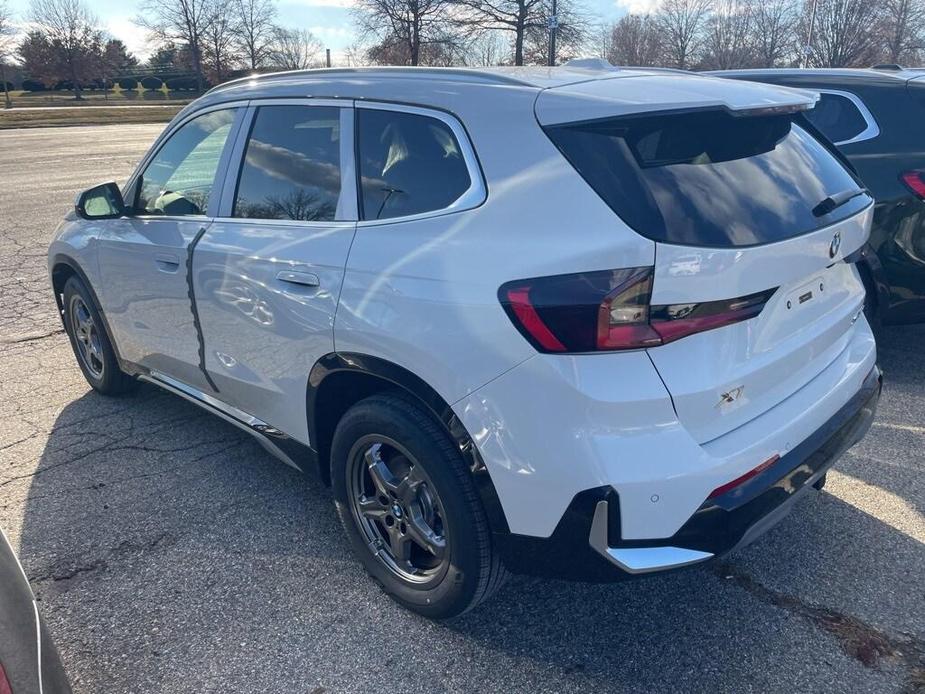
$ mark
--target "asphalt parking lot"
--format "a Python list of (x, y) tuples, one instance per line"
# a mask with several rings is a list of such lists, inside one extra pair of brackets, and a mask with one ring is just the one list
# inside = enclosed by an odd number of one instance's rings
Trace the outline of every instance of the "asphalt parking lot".
[(724, 692), (925, 692), (925, 327), (887, 329), (880, 346), (886, 385), (876, 423), (867, 438), (841, 460), (822, 493), (812, 495), (762, 541), (717, 563), (674, 574), (603, 587), (514, 577), (494, 600), (450, 624), (431, 623), (398, 609), (368, 580), (348, 552), (326, 488), (275, 461), (241, 432), (173, 396), (145, 386), (123, 400), (94, 395), (82, 379), (59, 323), (46, 279), (45, 252), (52, 230), (79, 190), (106, 179), (124, 180), (162, 125), (114, 125), (0, 132), (0, 420), (0, 521), (22, 559), (76, 692), (438, 692), (695, 691)]

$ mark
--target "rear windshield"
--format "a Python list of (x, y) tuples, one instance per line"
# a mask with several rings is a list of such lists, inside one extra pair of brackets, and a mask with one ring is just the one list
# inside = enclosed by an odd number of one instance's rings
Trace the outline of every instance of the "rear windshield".
[(826, 197), (860, 187), (850, 172), (814, 137), (795, 123), (793, 115), (734, 116), (725, 111), (704, 111), (665, 115), (621, 118), (548, 127), (545, 131), (578, 172), (626, 223), (649, 239), (681, 245), (735, 247), (769, 243), (804, 234), (853, 215), (871, 203), (866, 194), (855, 197), (827, 214), (816, 216), (813, 211)]

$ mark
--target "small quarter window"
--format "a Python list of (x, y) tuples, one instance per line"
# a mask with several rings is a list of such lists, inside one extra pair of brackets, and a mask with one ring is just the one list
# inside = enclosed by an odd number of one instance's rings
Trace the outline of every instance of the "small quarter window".
[(180, 127), (159, 150), (140, 178), (136, 208), (140, 214), (179, 216), (206, 215), (219, 162), (235, 116), (236, 109), (228, 109), (209, 112), (197, 117)]
[(448, 208), (470, 188), (471, 180), (465, 159), (453, 130), (444, 122), (436, 118), (413, 113), (374, 109), (358, 108), (358, 154), (361, 182), (362, 220), (385, 219), (419, 214)]
[(821, 132), (834, 143), (842, 143), (853, 139), (868, 129), (868, 122), (855, 103), (847, 97), (841, 95), (823, 92), (815, 107), (805, 113), (806, 118)]
[(340, 109), (336, 107), (286, 105), (262, 106), (257, 110), (247, 145), (237, 190), (233, 216), (243, 218), (312, 221), (334, 221), (341, 187), (340, 158)]

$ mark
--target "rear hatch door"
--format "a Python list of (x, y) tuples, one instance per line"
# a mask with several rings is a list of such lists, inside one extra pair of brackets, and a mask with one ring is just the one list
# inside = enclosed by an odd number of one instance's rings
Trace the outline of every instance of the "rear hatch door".
[[(814, 379), (846, 351), (863, 306), (864, 290), (855, 268), (844, 259), (863, 246), (869, 233), (873, 201), (855, 177), (805, 126), (799, 111), (813, 102), (805, 93), (745, 83), (678, 77), (684, 87), (673, 94), (668, 85), (654, 96), (672, 108), (657, 113), (639, 111), (645, 98), (644, 90), (631, 99), (624, 85), (659, 82), (660, 76), (572, 85), (585, 93), (574, 103), (570, 122), (545, 124), (545, 131), (578, 171), (631, 229), (657, 243), (651, 301), (652, 315), (675, 320), (709, 317), (718, 305), (728, 307), (762, 293), (760, 312), (752, 318), (691, 334), (647, 351), (672, 396), (679, 419), (699, 442), (708, 442), (763, 414)], [(538, 117), (565, 114), (564, 108), (541, 109), (542, 94), (536, 108)], [(614, 114), (604, 116), (609, 96)], [(596, 96), (585, 109), (588, 93)]]
[[(802, 388), (846, 352), (857, 320), (863, 315), (864, 288), (853, 265), (844, 262), (845, 253), (861, 247), (867, 239), (872, 207), (862, 213), (811, 234), (765, 246), (742, 249), (707, 249), (658, 243), (652, 301), (653, 306), (691, 307), (776, 289), (759, 314), (752, 319), (701, 332), (647, 351), (671, 394), (679, 419), (700, 443), (706, 443), (754, 419)], [(833, 242), (839, 246), (832, 257)]]

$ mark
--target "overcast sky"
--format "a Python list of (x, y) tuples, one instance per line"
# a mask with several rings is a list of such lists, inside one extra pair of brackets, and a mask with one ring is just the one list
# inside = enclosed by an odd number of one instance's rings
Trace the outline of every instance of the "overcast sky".
[[(281, 0), (278, 4), (278, 23), (289, 28), (307, 28), (327, 47), (331, 48), (336, 58), (353, 40), (353, 27), (349, 9), (354, 0)], [(124, 40), (130, 51), (140, 58), (145, 58), (150, 52), (145, 40), (145, 32), (132, 23), (132, 19), (137, 14), (136, 3), (132, 0), (118, 3), (114, 0), (84, 0), (112, 36)], [(654, 5), (657, 0), (584, 0), (586, 8), (607, 20), (614, 20), (628, 11), (644, 11)], [(25, 22), (28, 13), (29, 0), (11, 0), (11, 6), (19, 22)]]

